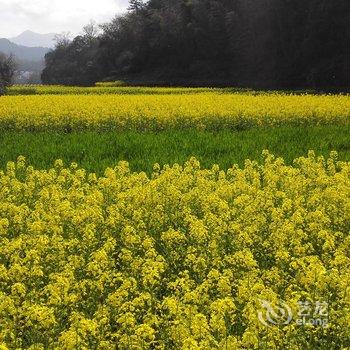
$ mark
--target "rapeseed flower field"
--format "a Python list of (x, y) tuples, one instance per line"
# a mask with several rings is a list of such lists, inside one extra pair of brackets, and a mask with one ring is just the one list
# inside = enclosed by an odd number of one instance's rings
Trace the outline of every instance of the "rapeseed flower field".
[[(350, 95), (328, 95), (240, 92), (228, 89), (136, 88), (100, 84), (92, 88), (49, 86), (11, 87), (9, 96), (0, 97), (0, 140), (2, 169), (0, 173), (0, 350), (25, 349), (35, 350), (54, 349), (78, 350), (100, 349), (137, 350), (346, 349), (350, 348), (350, 164), (331, 150), (335, 145), (344, 156), (350, 148), (347, 132), (350, 126)], [(263, 145), (279, 145), (286, 160), (265, 150), (259, 162), (236, 156), (261, 153)], [(303, 152), (305, 145), (316, 145), (328, 157), (316, 156), (313, 151), (292, 161), (295, 155)], [(190, 158), (189, 151), (206, 160), (204, 168), (196, 157)], [(126, 157), (138, 165), (137, 172), (125, 161)], [(242, 166), (231, 163), (233, 153)], [(86, 169), (78, 166), (77, 161), (84, 161)], [(214, 164), (224, 160), (224, 168)]]
[(96, 83), (96, 86), (90, 87), (65, 86), (57, 85), (15, 85), (10, 88), (8, 92), (11, 95), (66, 95), (64, 94), (73, 95), (104, 95), (108, 94), (125, 95), (137, 95), (141, 94), (160, 95), (187, 94), (215, 93), (230, 93), (234, 91), (241, 91), (233, 88), (219, 89), (221, 88), (204, 88), (170, 87), (157, 87), (117, 86), (113, 83)]
[[(74, 163), (65, 167), (60, 159), (50, 169), (40, 170), (28, 165), (22, 156), (15, 162), (9, 162), (0, 177), (0, 349), (230, 349), (347, 349), (350, 345), (350, 238), (350, 163), (338, 161), (334, 151), (327, 160), (310, 152), (308, 156), (296, 159), (293, 165), (285, 165), (283, 160), (265, 152), (263, 165), (247, 160), (243, 169), (236, 166), (224, 171), (217, 166), (204, 170), (194, 157), (185, 164), (161, 167), (157, 163), (151, 176), (141, 172), (133, 173), (126, 162), (120, 162), (116, 167), (106, 169), (104, 176), (99, 177), (80, 168)], [(301, 325), (294, 323), (299, 303), (328, 303), (327, 323), (321, 326), (310, 323)], [(264, 325), (260, 316), (261, 300), (274, 304), (283, 299), (294, 318), (288, 322)]]
[(1, 98), (0, 111), (0, 130), (27, 130), (31, 131), (50, 130), (78, 131), (83, 130), (110, 130), (123, 131), (127, 130), (150, 131), (161, 131), (167, 129), (189, 129), (217, 131), (226, 129), (231, 130), (241, 130), (264, 126), (268, 127), (284, 125), (328, 125), (333, 124), (348, 125), (350, 118), (350, 97), (346, 95), (294, 95), (271, 93), (273, 94), (248, 94), (238, 93), (226, 94), (205, 92), (196, 94), (150, 95), (118, 95), (114, 94), (102, 95), (56, 95), (6, 96)]

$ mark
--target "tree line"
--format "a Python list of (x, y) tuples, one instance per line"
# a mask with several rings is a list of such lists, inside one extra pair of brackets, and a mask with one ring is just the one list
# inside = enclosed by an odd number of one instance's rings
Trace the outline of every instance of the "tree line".
[(230, 85), (257, 88), (348, 88), (350, 80), (350, 0), (151, 0), (147, 1), (131, 0), (128, 12), (99, 27), (93, 24), (86, 26), (82, 34), (71, 40), (62, 36), (54, 49), (46, 55), (46, 66), (42, 75), (43, 82), (51, 84), (90, 85), (97, 81), (119, 79), (137, 83), (180, 85)]
[(6, 55), (0, 52), (0, 96), (4, 94), (6, 90), (6, 88), (12, 84), (15, 72), (15, 70), (16, 66), (15, 61), (12, 55)]

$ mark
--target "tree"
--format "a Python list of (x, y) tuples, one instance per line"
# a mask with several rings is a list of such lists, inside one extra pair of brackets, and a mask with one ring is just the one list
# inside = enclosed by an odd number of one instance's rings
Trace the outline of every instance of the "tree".
[(62, 32), (64, 33), (56, 34), (54, 38), (55, 46), (56, 49), (63, 49), (67, 47), (68, 47), (71, 42), (71, 36), (70, 32)]
[(82, 36), (88, 41), (91, 43), (92, 42), (97, 39), (100, 31), (99, 26), (94, 21), (90, 21), (90, 23), (83, 27), (83, 32)]
[(291, 88), (345, 88), (349, 86), (350, 76), (350, 0), (164, 0), (130, 0), (129, 11), (98, 28), (93, 22), (84, 27), (83, 34), (71, 41), (64, 37), (58, 41), (55, 50), (47, 55), (43, 81), (50, 83), (73, 84), (93, 84), (96, 80), (104, 78), (142, 82), (177, 84), (233, 85), (260, 89)]
[(12, 84), (13, 79), (15, 71), (15, 63), (14, 59), (12, 55), (8, 56), (4, 54), (0, 53), (0, 95), (4, 94), (6, 90), (6, 88)]
[(129, 0), (129, 5), (128, 10), (131, 11), (139, 11), (145, 8), (145, 4), (144, 4), (143, 0)]
[(47, 53), (45, 57), (45, 68), (43, 71), (41, 76), (43, 83), (48, 84), (79, 85), (84, 86), (88, 86), (92, 85), (101, 78), (100, 70), (101, 66), (98, 62), (99, 56), (99, 39), (93, 36), (95, 31), (90, 31), (91, 27), (83, 33), (85, 34), (75, 37), (71, 42), (67, 36), (58, 38), (55, 49)]

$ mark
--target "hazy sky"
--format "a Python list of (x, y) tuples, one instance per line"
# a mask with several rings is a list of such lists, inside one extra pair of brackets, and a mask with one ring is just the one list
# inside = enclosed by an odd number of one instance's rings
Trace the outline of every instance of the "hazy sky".
[(78, 34), (81, 30), (83, 26), (91, 20), (94, 20), (99, 23), (104, 22), (114, 17), (115, 14), (125, 11), (128, 5), (128, 0), (0, 0), (0, 37), (12, 37), (17, 35), (26, 30), (31, 30), (40, 33), (49, 33), (51, 32), (58, 33), (70, 31), (74, 34)]

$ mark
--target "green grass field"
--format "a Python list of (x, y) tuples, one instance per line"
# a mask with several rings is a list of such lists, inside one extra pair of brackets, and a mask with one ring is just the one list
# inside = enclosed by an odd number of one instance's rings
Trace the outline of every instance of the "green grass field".
[(20, 155), (26, 156), (30, 164), (42, 168), (50, 167), (56, 159), (63, 159), (66, 163), (75, 162), (89, 171), (101, 174), (108, 167), (114, 166), (119, 160), (125, 160), (129, 162), (133, 171), (144, 171), (151, 172), (154, 163), (165, 164), (183, 163), (192, 156), (198, 157), (204, 167), (210, 167), (215, 163), (225, 169), (236, 163), (242, 165), (245, 159), (260, 160), (262, 150), (267, 149), (278, 156), (282, 156), (286, 162), (290, 162), (297, 157), (306, 155), (311, 148), (319, 155), (327, 156), (331, 151), (336, 150), (341, 160), (350, 160), (350, 126), (333, 126), (285, 127), (253, 129), (244, 131), (234, 132), (225, 131), (214, 133), (193, 130), (175, 131), (166, 131), (158, 133), (142, 133), (129, 131), (121, 133), (108, 132), (100, 133), (91, 131), (66, 134), (53, 132), (40, 132), (36, 133), (22, 132), (0, 132), (0, 166), (3, 168), (8, 160), (14, 160)]

